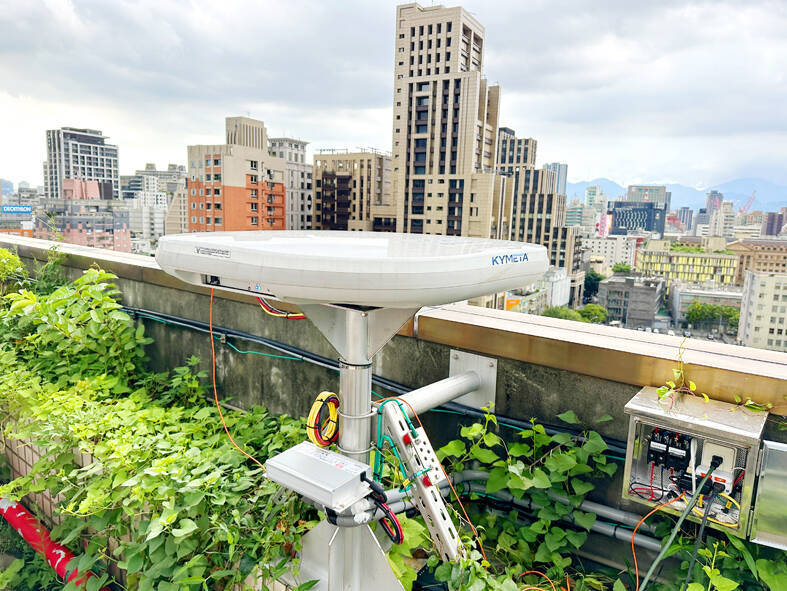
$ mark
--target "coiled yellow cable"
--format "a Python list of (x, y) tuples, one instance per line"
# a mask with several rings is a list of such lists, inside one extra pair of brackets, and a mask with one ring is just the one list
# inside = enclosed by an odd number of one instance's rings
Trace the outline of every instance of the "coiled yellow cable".
[[(312, 443), (320, 447), (327, 447), (336, 441), (338, 437), (338, 416), (339, 398), (335, 393), (324, 391), (318, 395), (311, 408), (307, 420), (307, 436)], [(328, 412), (327, 417), (321, 423), (320, 418), (324, 406), (327, 406)]]

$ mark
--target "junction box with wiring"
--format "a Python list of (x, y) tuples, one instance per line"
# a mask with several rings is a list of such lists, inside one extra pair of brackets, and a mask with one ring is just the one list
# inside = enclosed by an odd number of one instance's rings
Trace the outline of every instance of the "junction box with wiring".
[[(625, 412), (630, 416), (623, 484), (623, 498), (654, 507), (684, 494), (687, 500), (694, 493), (711, 466), (718, 464), (701, 491), (705, 499), (713, 499), (709, 511), (708, 526), (754, 541), (787, 549), (787, 534), (781, 524), (787, 523), (787, 514), (782, 503), (777, 501), (778, 490), (784, 486), (787, 445), (762, 439), (768, 413), (749, 410), (737, 405), (690, 395), (677, 395), (673, 398), (660, 399), (655, 388), (645, 387), (625, 405)], [(677, 501), (662, 510), (679, 514), (686, 505), (681, 501)], [(689, 517), (700, 522), (703, 511), (695, 506)]]

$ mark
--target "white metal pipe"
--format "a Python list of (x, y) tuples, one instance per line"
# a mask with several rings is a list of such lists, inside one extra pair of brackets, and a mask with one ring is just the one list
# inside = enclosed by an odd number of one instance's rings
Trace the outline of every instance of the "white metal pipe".
[(413, 418), (413, 410), (419, 414), (439, 406), (456, 398), (474, 391), (481, 387), (480, 379), (477, 373), (473, 371), (469, 371), (444, 379), (421, 388), (416, 389), (399, 397), (410, 404), (404, 406), (409, 417)]

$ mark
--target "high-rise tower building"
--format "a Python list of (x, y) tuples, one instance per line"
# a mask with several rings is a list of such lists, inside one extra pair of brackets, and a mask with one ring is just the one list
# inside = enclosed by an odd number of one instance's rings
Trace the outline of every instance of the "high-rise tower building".
[(482, 76), (485, 36), (484, 27), (462, 7), (427, 6), (411, 3), (397, 6), (393, 104), (392, 207), (374, 212), (374, 226), (406, 232), (489, 237), (493, 230), (493, 212), (496, 177), (494, 173), (500, 90), (499, 86), (490, 86)]
[(352, 153), (342, 150), (322, 150), (314, 156), (314, 183), (315, 191), (313, 228), (322, 230), (383, 231), (391, 229), (373, 226), (372, 208), (385, 206), (390, 193), (391, 156), (377, 151), (363, 151)]
[(43, 163), (45, 197), (49, 199), (62, 199), (63, 179), (67, 178), (85, 181), (97, 181), (101, 183), (111, 183), (114, 198), (119, 198), (119, 187), (118, 146), (106, 143), (107, 137), (99, 130), (65, 127), (46, 131), (47, 145), (47, 160)]
[(669, 210), (671, 198), (671, 192), (666, 190), (666, 186), (656, 185), (630, 185), (627, 189), (626, 201), (633, 202), (651, 202), (655, 203), (660, 207), (665, 208)]
[(269, 139), (270, 151), (271, 155), (285, 160), (286, 169), (285, 173), (286, 205), (286, 229), (295, 230), (304, 230), (312, 228), (313, 217), (313, 168), (311, 160), (306, 160), (306, 148), (308, 142), (291, 138), (282, 137)]
[(550, 163), (543, 165), (545, 169), (553, 171), (555, 174), (555, 184), (554, 191), (559, 194), (566, 195), (567, 171), (567, 164), (563, 163)]
[(263, 122), (245, 117), (229, 117), (225, 119), (226, 144), (188, 146), (187, 214), (189, 231), (285, 230), (285, 160), (269, 155), (266, 129)]

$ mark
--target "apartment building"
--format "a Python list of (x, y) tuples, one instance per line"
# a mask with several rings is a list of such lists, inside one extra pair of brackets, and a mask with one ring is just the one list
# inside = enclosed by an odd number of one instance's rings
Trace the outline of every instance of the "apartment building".
[(625, 276), (616, 275), (600, 282), (598, 293), (599, 304), (608, 310), (610, 321), (619, 321), (622, 326), (630, 328), (645, 327), (652, 327), (659, 311), (664, 302), (665, 290), (665, 282), (663, 278), (659, 277)]
[(642, 237), (618, 235), (614, 235), (606, 238), (583, 238), (582, 245), (588, 250), (590, 257), (602, 258), (604, 267), (610, 269), (616, 264), (627, 264), (632, 269), (636, 266), (638, 250), (646, 240)]
[(768, 212), (763, 215), (761, 226), (761, 236), (778, 236), (781, 232), (787, 222), (787, 216), (783, 210), (779, 212)]
[(585, 205), (592, 207), (600, 211), (606, 211), (606, 203), (608, 200), (607, 196), (603, 193), (602, 186), (594, 185), (586, 187), (585, 194)]
[(778, 351), (787, 352), (787, 273), (772, 273), (746, 270), (738, 331), (738, 340), (741, 345)]
[(374, 213), (373, 227), (404, 232), (489, 237), (492, 231), (493, 197), (496, 185), (494, 170), (500, 94), (500, 87), (490, 85), (482, 75), (485, 39), (484, 27), (468, 12), (461, 7), (427, 6), (412, 3), (397, 6), (396, 23), (392, 141), (392, 205)]
[(180, 183), (180, 185), (175, 190), (171, 199), (169, 205), (165, 219), (165, 225), (164, 232), (168, 235), (188, 232), (189, 221), (188, 212), (188, 193), (185, 180)]
[(738, 265), (738, 255), (707, 251), (700, 248), (686, 247), (671, 247), (667, 241), (659, 240), (651, 240), (637, 255), (637, 271), (646, 276), (660, 276), (666, 279), (668, 285), (676, 281), (681, 281), (691, 283), (701, 283), (712, 279), (721, 285), (734, 283)]
[(682, 231), (687, 232), (691, 229), (692, 225), (694, 211), (689, 207), (685, 206), (680, 208), (677, 212), (677, 216), (678, 220), (682, 226)]
[(375, 228), (372, 211), (381, 209), (390, 205), (390, 191), (391, 157), (386, 153), (370, 150), (356, 152), (341, 150), (321, 150), (313, 157), (314, 183), (314, 205), (313, 228), (322, 230), (379, 231), (393, 231), (390, 227), (379, 226)]
[(262, 121), (244, 117), (227, 117), (225, 121), (225, 144), (188, 146), (188, 171), (187, 188), (188, 232), (219, 231), (266, 230), (282, 230), (286, 228), (286, 201), (285, 179), (286, 165), (284, 159), (271, 156), (268, 149), (267, 131)]
[(735, 279), (736, 285), (744, 285), (745, 271), (751, 271), (782, 274), (787, 272), (787, 240), (769, 239), (744, 239), (731, 242), (725, 248), (738, 257), (738, 264)]
[(654, 185), (631, 185), (627, 187), (626, 201), (631, 202), (651, 202), (655, 203), (660, 207), (665, 208), (669, 210), (671, 198), (671, 192), (666, 190), (666, 186)]
[(120, 189), (119, 179), (118, 146), (107, 143), (108, 137), (98, 130), (68, 127), (46, 131), (47, 151), (47, 160), (43, 163), (44, 190), (45, 198), (56, 199), (62, 198), (64, 178), (111, 183), (113, 198), (118, 198)]
[(708, 235), (713, 236), (721, 236), (727, 238), (731, 238), (733, 233), (733, 229), (735, 222), (736, 213), (734, 209), (732, 201), (723, 201), (720, 206), (711, 213), (710, 221), (708, 231)]
[(556, 163), (549, 163), (544, 165), (544, 169), (555, 172), (555, 182), (554, 191), (560, 194), (566, 195), (567, 171), (567, 164), (554, 162)]
[(286, 206), (286, 228), (293, 230), (312, 229), (313, 217), (313, 168), (311, 160), (306, 160), (306, 147), (309, 142), (287, 137), (269, 138), (270, 155), (283, 159), (286, 166), (285, 176)]

